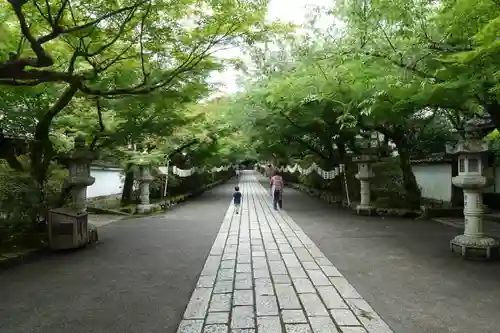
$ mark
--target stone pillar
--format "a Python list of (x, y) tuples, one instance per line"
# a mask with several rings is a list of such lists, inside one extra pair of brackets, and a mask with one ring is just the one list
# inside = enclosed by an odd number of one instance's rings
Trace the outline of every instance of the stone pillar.
[(85, 145), (85, 139), (82, 135), (75, 138), (75, 150), (68, 156), (66, 158), (68, 162), (69, 171), (69, 175), (67, 182), (71, 189), (71, 198), (72, 200), (71, 207), (75, 212), (77, 214), (86, 214), (86, 193), (87, 187), (91, 185), (95, 182), (95, 178), (90, 176), (90, 164), (93, 159), (95, 159), (95, 154), (87, 149)]
[(374, 159), (368, 155), (361, 155), (354, 160), (358, 165), (358, 172), (355, 176), (360, 182), (360, 204), (357, 205), (356, 210), (357, 214), (364, 215), (372, 215), (375, 210), (371, 204), (370, 181), (374, 176), (372, 170), (371, 165), (374, 161)]
[(486, 154), (489, 148), (487, 142), (484, 142), (477, 138), (468, 138), (460, 141), (457, 145), (447, 147), (447, 152), (458, 155), (458, 176), (452, 178), (452, 184), (463, 189), (464, 201), (464, 234), (456, 236), (450, 243), (451, 251), (459, 253), (464, 257), (472, 257), (486, 259), (490, 259), (499, 255), (500, 242), (495, 238), (491, 237), (485, 235), (483, 229), (483, 206), (482, 193), (485, 188), (489, 186), (489, 180), (485, 177), (483, 172), (486, 162)]
[(154, 179), (151, 175), (150, 169), (150, 165), (144, 164), (139, 166), (140, 171), (140, 175), (138, 180), (140, 184), (140, 203), (137, 207), (137, 211), (140, 213), (146, 213), (152, 211), (153, 205), (150, 204), (150, 184)]

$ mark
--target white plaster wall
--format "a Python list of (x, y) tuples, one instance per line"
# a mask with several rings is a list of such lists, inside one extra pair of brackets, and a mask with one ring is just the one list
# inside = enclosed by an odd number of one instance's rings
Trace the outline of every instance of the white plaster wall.
[(87, 198), (92, 198), (101, 196), (105, 196), (118, 194), (122, 193), (124, 182), (124, 177), (121, 169), (117, 168), (101, 168), (91, 167), (90, 172), (91, 176), (95, 178), (95, 183), (87, 188)]
[(423, 197), (447, 202), (451, 202), (452, 196), (452, 168), (450, 164), (419, 164), (411, 166), (414, 173), (417, 182), (421, 189)]

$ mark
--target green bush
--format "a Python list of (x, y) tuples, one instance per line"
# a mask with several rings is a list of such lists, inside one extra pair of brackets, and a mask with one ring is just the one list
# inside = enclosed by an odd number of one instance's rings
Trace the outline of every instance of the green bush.
[[(7, 247), (15, 245), (27, 246), (39, 240), (39, 231), (36, 219), (37, 215), (44, 214), (47, 209), (53, 208), (57, 205), (67, 171), (55, 164), (51, 164), (48, 172), (49, 176), (44, 188), (40, 190), (28, 171), (17, 171), (10, 168), (5, 161), (0, 161), (0, 247)], [(24, 157), (20, 159), (26, 170), (28, 170), (28, 166), (29, 160)]]

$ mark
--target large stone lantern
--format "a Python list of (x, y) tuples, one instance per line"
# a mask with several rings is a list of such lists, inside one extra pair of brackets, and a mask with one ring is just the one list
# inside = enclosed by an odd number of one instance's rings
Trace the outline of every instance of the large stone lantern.
[(85, 138), (79, 135), (75, 139), (74, 149), (70, 154), (62, 158), (67, 161), (69, 171), (69, 175), (67, 182), (71, 189), (71, 196), (72, 200), (71, 207), (76, 213), (81, 214), (86, 213), (86, 191), (88, 186), (94, 184), (95, 178), (90, 175), (90, 162), (96, 158), (95, 153), (90, 151), (85, 145)]
[[(150, 202), (150, 183), (155, 179), (151, 174), (151, 168), (150, 163), (141, 158), (138, 164), (139, 170), (139, 176), (138, 180), (140, 185), (139, 184), (140, 194), (140, 203), (137, 207), (137, 211), (140, 213), (147, 213), (153, 211), (153, 206)], [(144, 156), (147, 153), (143, 152)]]
[(375, 212), (375, 208), (371, 204), (371, 197), (370, 182), (374, 175), (372, 169), (372, 163), (376, 162), (376, 156), (373, 151), (372, 146), (371, 140), (364, 140), (362, 150), (362, 155), (353, 158), (353, 160), (358, 166), (358, 172), (355, 176), (360, 182), (360, 203), (356, 206), (356, 210), (357, 214), (364, 215), (371, 215)]
[[(96, 158), (95, 153), (91, 152), (85, 145), (85, 138), (82, 136), (76, 136), (74, 149), (71, 153), (60, 156), (60, 160), (66, 164), (69, 170), (69, 176), (67, 179), (67, 185), (70, 189), (71, 197), (71, 202), (69, 206), (50, 210), (48, 219), (49, 239), (49, 244), (51, 249), (58, 250), (64, 249), (77, 248), (85, 245), (91, 241), (88, 222), (88, 215), (86, 209), (86, 188), (96, 182), (94, 178), (90, 176), (90, 162)], [(95, 241), (97, 238), (97, 232), (94, 231), (95, 237)]]
[(458, 163), (458, 175), (452, 178), (452, 184), (463, 189), (464, 197), (464, 234), (456, 236), (450, 243), (451, 250), (460, 254), (464, 257), (472, 257), (488, 259), (499, 256), (500, 243), (496, 238), (485, 235), (483, 229), (483, 200), (482, 193), (486, 187), (488, 187), (491, 180), (485, 177), (484, 171), (487, 166), (487, 155), (489, 148), (488, 143), (482, 140), (485, 135), (492, 127), (488, 124), (489, 116), (482, 119), (469, 121), (467, 124), (465, 137), (455, 144), (447, 146), (447, 153), (456, 155)]

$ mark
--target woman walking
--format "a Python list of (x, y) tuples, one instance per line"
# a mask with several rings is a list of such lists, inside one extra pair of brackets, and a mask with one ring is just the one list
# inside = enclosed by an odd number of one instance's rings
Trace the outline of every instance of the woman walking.
[(271, 194), (273, 198), (273, 206), (276, 211), (279, 204), (279, 208), (282, 209), (282, 194), (284, 185), (283, 180), (283, 178), (279, 175), (278, 171), (274, 171), (274, 176), (272, 176), (270, 180), (270, 184)]

